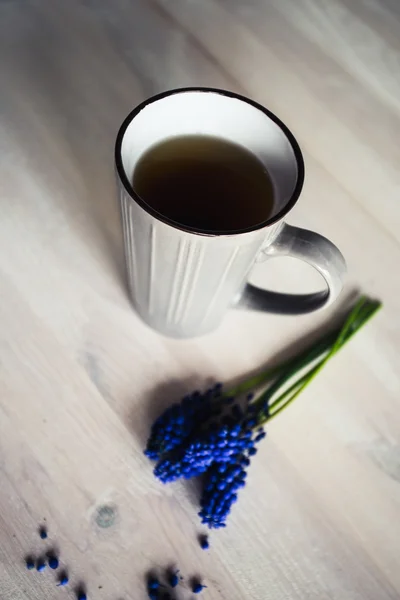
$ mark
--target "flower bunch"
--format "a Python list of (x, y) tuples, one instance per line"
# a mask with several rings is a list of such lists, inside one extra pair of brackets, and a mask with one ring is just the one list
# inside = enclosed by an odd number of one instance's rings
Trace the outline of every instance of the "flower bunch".
[(211, 417), (216, 410), (215, 401), (220, 395), (222, 386), (217, 383), (213, 388), (202, 394), (196, 391), (189, 395), (185, 396), (181, 402), (174, 404), (158, 417), (152, 426), (145, 453), (151, 460), (157, 460), (164, 454), (169, 452), (186, 440), (191, 433), (194, 427), (196, 422), (203, 421)]
[(199, 513), (202, 523), (213, 529), (224, 527), (232, 506), (238, 500), (238, 493), (246, 484), (247, 470), (253, 457), (257, 452), (257, 445), (266, 435), (263, 426), (292, 402), (332, 357), (376, 312), (381, 306), (380, 302), (362, 296), (342, 321), (341, 325), (298, 356), (278, 367), (261, 372), (225, 393), (219, 383), (204, 393), (194, 392), (170, 407), (158, 418), (152, 426), (145, 453), (150, 459), (158, 461), (153, 472), (162, 483), (204, 475), (204, 484), (200, 502), (201, 508)]

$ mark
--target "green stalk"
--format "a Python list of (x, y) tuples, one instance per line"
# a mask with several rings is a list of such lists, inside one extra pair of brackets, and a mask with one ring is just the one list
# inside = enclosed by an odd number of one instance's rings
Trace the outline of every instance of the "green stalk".
[(279, 365), (262, 372), (246, 380), (223, 394), (224, 397), (231, 396), (238, 396), (255, 389), (270, 380), (274, 379), (278, 374), (286, 372), (289, 368), (296, 372), (319, 356), (328, 351), (338, 334), (339, 330), (335, 331), (328, 334), (313, 346), (306, 349), (301, 354), (291, 358)]
[(323, 357), (315, 366), (305, 373), (302, 377), (298, 379), (277, 398), (270, 404), (269, 409), (269, 418), (274, 414), (276, 409), (282, 404), (286, 397), (291, 396), (292, 392), (296, 391), (299, 387), (304, 385), (308, 380), (311, 374), (318, 371), (326, 360)]
[(372, 301), (365, 297), (361, 297), (353, 308), (340, 329), (335, 334), (335, 338), (331, 335), (326, 337), (322, 342), (329, 339), (329, 343), (319, 343), (301, 355), (300, 360), (293, 361), (290, 369), (283, 371), (281, 376), (254, 402), (259, 409), (266, 401), (270, 401), (274, 394), (278, 392), (287, 382), (318, 357), (323, 357), (314, 366), (274, 400), (269, 406), (269, 415), (264, 419), (258, 422), (258, 427), (275, 416), (290, 404), (311, 381), (340, 348), (344, 346), (362, 326), (364, 326), (381, 307), (381, 302)]
[(330, 351), (332, 345), (337, 338), (342, 328), (340, 328), (325, 336), (318, 342), (301, 353), (300, 355), (290, 359), (283, 364), (260, 374), (246, 381), (230, 391), (227, 395), (239, 395), (256, 387), (280, 374), (281, 376), (266, 393), (257, 399), (256, 402), (263, 401), (269, 397), (296, 373), (312, 362), (318, 357), (323, 355)]
[(223, 397), (234, 396), (239, 396), (251, 391), (259, 387), (268, 381), (273, 379), (286, 365), (286, 364), (271, 368), (246, 380), (223, 394)]

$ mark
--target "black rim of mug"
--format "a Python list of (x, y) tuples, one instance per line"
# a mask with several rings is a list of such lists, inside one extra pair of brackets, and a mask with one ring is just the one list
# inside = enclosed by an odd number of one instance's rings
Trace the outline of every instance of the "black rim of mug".
[[(153, 96), (145, 100), (130, 112), (123, 122), (118, 132), (115, 147), (115, 164), (120, 181), (131, 198), (148, 213), (158, 220), (178, 229), (195, 234), (213, 236), (230, 236), (259, 230), (277, 223), (293, 208), (297, 201), (303, 188), (305, 173), (303, 156), (295, 137), (285, 124), (275, 115), (263, 106), (252, 100), (237, 93), (217, 88), (199, 87), (186, 87), (169, 90)], [(283, 208), (274, 216), (256, 225), (241, 229), (229, 231), (212, 231), (186, 226), (167, 217), (150, 206), (136, 193), (123, 168), (121, 148), (126, 130), (135, 117), (148, 105), (169, 96), (187, 92), (200, 92), (218, 94), (231, 98), (235, 98), (248, 104), (261, 111), (268, 117), (282, 130), (290, 144), (295, 156), (297, 167), (297, 181), (291, 197)]]

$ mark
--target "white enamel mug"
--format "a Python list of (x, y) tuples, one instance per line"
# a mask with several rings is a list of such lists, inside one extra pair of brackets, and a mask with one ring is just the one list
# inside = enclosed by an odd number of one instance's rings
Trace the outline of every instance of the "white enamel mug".
[[(138, 313), (147, 324), (165, 335), (182, 338), (201, 335), (216, 329), (229, 307), (236, 306), (293, 315), (307, 313), (329, 305), (337, 298), (342, 288), (346, 267), (342, 254), (330, 241), (316, 233), (288, 225), (284, 220), (297, 201), (303, 186), (304, 164), (300, 148), (288, 128), (270, 111), (249, 99), (228, 91), (205, 88), (185, 88), (165, 92), (143, 102), (128, 115), (118, 132), (115, 150), (116, 171), (118, 180), (128, 283), (133, 303)], [(134, 191), (132, 182), (136, 164), (142, 155), (154, 145), (172, 137), (184, 135), (211, 135), (242, 145), (251, 152), (266, 166), (274, 187), (274, 208), (268, 220), (240, 230), (212, 233), (184, 226), (159, 213)], [(302, 260), (316, 268), (326, 282), (326, 288), (321, 292), (299, 295), (272, 292), (250, 285), (247, 280), (254, 263), (262, 257), (291, 256)]]

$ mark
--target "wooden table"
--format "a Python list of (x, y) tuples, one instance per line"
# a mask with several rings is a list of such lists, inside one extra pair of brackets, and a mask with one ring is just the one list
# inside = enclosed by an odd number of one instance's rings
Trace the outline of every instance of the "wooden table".
[[(145, 599), (144, 573), (176, 563), (185, 577), (199, 573), (208, 585), (203, 599), (393, 600), (400, 598), (400, 412), (399, 408), (400, 118), (400, 8), (395, 0), (68, 0), (3, 0), (0, 4), (1, 217), (0, 222), (0, 599), (74, 599), (74, 588), (81, 582), (87, 586), (88, 600)], [(280, 116), (296, 134), (306, 155), (307, 179), (303, 196), (290, 221), (320, 231), (335, 241), (347, 258), (349, 269), (346, 297), (355, 287), (384, 300), (384, 311), (338, 355), (291, 409), (273, 423), (227, 529), (212, 536), (210, 552), (200, 550), (195, 538), (199, 530), (196, 486), (162, 486), (153, 477), (150, 464), (142, 453), (150, 422), (158, 410), (187, 391), (216, 379), (228, 381), (255, 369), (329, 319), (330, 312), (295, 318), (232, 311), (215, 334), (189, 342), (166, 339), (149, 330), (133, 312), (126, 291), (112, 159), (115, 133), (128, 111), (145, 97), (165, 89), (189, 84), (230, 88), (258, 100)], [(314, 276), (291, 261), (280, 260), (255, 276), (288, 290), (318, 285)], [(37, 555), (54, 546), (71, 577), (68, 588), (55, 588), (55, 572), (31, 573), (23, 566), (26, 553)], [(47, 523), (49, 540), (41, 541), (36, 528)], [(191, 597), (181, 589), (179, 600)]]

